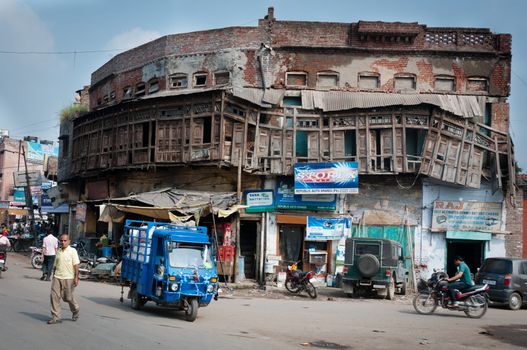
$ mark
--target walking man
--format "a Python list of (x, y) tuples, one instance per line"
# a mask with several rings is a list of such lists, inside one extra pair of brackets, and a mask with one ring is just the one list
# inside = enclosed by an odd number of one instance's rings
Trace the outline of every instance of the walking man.
[(70, 242), (69, 234), (65, 234), (60, 235), (59, 240), (61, 247), (57, 252), (56, 258), (54, 264), (54, 274), (51, 286), (51, 310), (52, 318), (46, 323), (51, 324), (61, 323), (61, 308), (60, 301), (61, 299), (68, 303), (72, 314), (72, 320), (75, 321), (79, 318), (79, 306), (74, 296), (74, 289), (78, 286), (79, 258), (76, 250), (69, 246)]
[(39, 279), (48, 281), (50, 280), (54, 264), (56, 254), (57, 254), (59, 240), (52, 234), (51, 228), (48, 232), (47, 236), (43, 239), (42, 250), (43, 257), (44, 257), (42, 269), (42, 277)]

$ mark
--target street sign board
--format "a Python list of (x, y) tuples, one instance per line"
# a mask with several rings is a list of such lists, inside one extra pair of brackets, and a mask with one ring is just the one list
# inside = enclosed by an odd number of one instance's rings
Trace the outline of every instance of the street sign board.
[[(26, 187), (27, 185), (27, 181), (26, 172), (24, 171), (18, 171), (13, 173), (14, 179), (14, 186), (17, 187)], [(29, 183), (30, 186), (41, 186), (42, 184), (42, 176), (40, 171), (28, 171)]]

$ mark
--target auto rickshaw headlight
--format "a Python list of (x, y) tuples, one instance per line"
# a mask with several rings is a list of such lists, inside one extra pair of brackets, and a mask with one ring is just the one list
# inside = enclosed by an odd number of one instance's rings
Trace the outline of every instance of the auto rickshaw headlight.
[(207, 292), (210, 293), (214, 291), (214, 286), (213, 284), (209, 284), (207, 287)]
[(179, 289), (179, 285), (176, 283), (172, 283), (174, 284), (170, 284), (170, 290), (173, 292), (175, 292)]

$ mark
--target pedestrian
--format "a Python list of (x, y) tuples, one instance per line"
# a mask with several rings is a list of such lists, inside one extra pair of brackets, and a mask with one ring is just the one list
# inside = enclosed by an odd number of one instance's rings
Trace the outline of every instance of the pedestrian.
[(48, 281), (50, 280), (59, 243), (58, 239), (53, 235), (51, 230), (49, 230), (47, 236), (44, 237), (42, 245), (42, 253), (44, 258), (43, 262), (42, 271), (42, 277), (39, 279)]
[(56, 258), (54, 264), (54, 274), (51, 286), (51, 293), (50, 297), (51, 303), (51, 312), (52, 318), (46, 322), (49, 324), (54, 324), (61, 323), (61, 308), (60, 301), (61, 299), (69, 304), (70, 309), (72, 313), (72, 320), (77, 321), (79, 314), (79, 305), (74, 296), (74, 290), (78, 285), (79, 265), (80, 261), (76, 250), (70, 246), (70, 239), (68, 234), (64, 233), (60, 235), (59, 240), (61, 247), (57, 252)]

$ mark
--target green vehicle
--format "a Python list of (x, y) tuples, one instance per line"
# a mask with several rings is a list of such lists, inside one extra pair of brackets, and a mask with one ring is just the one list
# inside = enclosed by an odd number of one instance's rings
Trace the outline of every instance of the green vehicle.
[(344, 272), (343, 270), (342, 289), (349, 296), (370, 294), (375, 292), (378, 296), (383, 297), (389, 300), (393, 300), (396, 291), (403, 295), (406, 294), (409, 273), (405, 266), (405, 260), (402, 254), (401, 244), (393, 240), (376, 238), (350, 238), (346, 240)]

